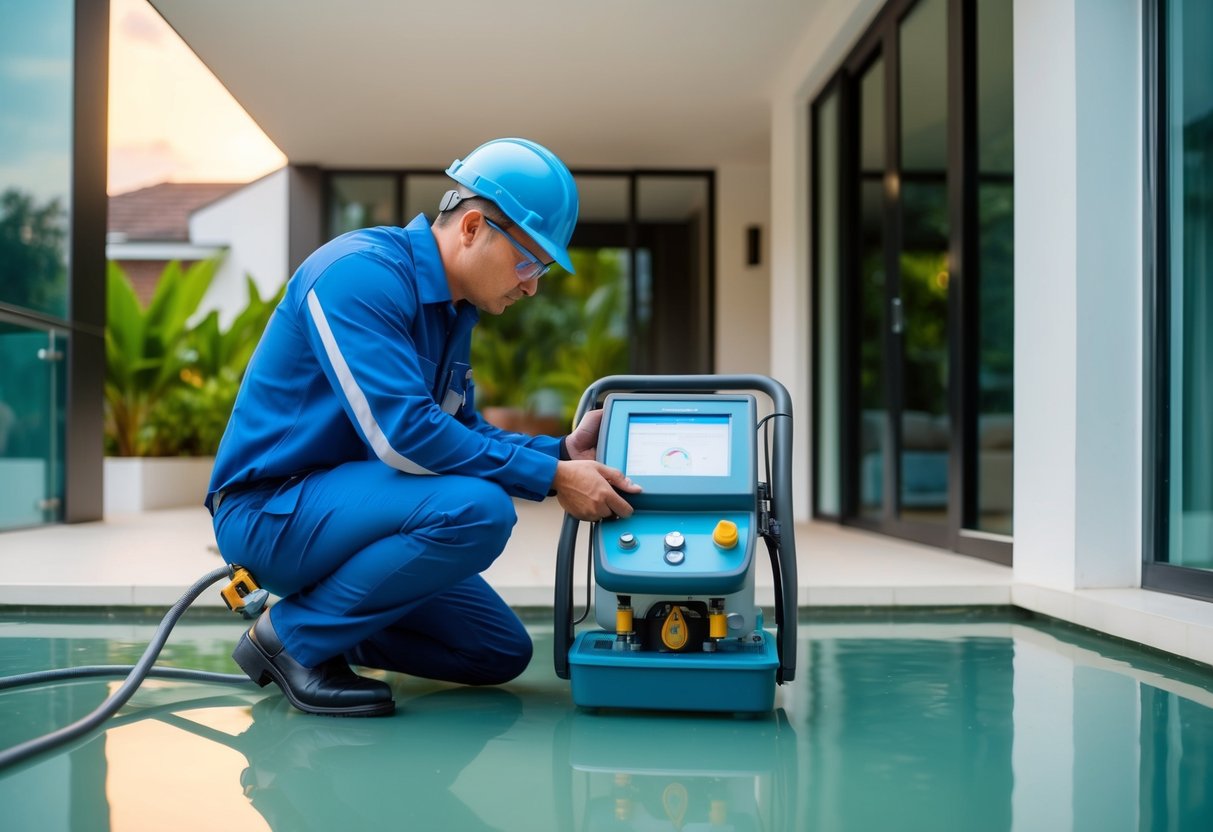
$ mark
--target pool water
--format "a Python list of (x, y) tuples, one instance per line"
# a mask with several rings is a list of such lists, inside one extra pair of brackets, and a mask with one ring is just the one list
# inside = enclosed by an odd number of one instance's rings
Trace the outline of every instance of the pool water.
[[(546, 617), (528, 623), (536, 644), (535, 659), (523, 677), (499, 689), (462, 688), (388, 674), (399, 705), (393, 717), (369, 720), (317, 718), (293, 711), (275, 689), (149, 680), (102, 733), (0, 774), (0, 828), (7, 830), (353, 830), (382, 828), (426, 830), (1213, 830), (1213, 670), (1011, 611), (898, 614), (857, 610), (801, 619), (798, 680), (778, 690), (775, 713), (759, 718), (579, 710), (551, 669), (551, 624)], [(155, 617), (27, 614), (0, 616), (0, 674), (71, 665), (133, 662), (154, 630)], [(0, 748), (80, 719), (119, 683), (91, 680), (0, 693)], [(189, 613), (172, 635), (161, 663), (234, 673), (229, 652), (243, 628), (236, 619)]]

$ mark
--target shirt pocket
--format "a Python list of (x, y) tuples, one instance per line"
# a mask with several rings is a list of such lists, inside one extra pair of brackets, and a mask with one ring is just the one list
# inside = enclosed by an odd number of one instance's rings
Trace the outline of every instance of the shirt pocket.
[(423, 356), (417, 356), (425, 391), (433, 391), (435, 387), (437, 368), (436, 364)]
[(470, 407), (472, 388), (472, 370), (467, 362), (451, 362), (446, 381), (445, 388), (439, 401), (442, 410), (451, 415), (458, 415), (466, 407)]

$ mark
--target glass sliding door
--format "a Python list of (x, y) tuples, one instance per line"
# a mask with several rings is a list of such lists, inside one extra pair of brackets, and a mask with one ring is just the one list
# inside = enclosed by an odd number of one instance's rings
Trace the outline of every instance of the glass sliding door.
[(1155, 461), (1152, 485), (1155, 499), (1153, 557), (1144, 570), (1144, 585), (1197, 597), (1213, 598), (1213, 80), (1213, 55), (1208, 48), (1213, 39), (1213, 5), (1195, 0), (1166, 0), (1157, 21), (1158, 86), (1152, 86), (1158, 122), (1156, 151), (1158, 212), (1154, 243), (1157, 290), (1154, 297), (1157, 336), (1153, 345), (1158, 359), (1153, 362), (1156, 430), (1150, 438)]
[(1213, 569), (1213, 81), (1213, 53), (1208, 49), (1213, 35), (1213, 9), (1208, 2), (1173, 0), (1167, 3), (1167, 22), (1168, 156), (1171, 334), (1171, 523), (1170, 563), (1201, 569)]
[(634, 335), (638, 348), (634, 356), (635, 372), (666, 374), (711, 372), (713, 360), (712, 250), (710, 230), (714, 224), (712, 201), (713, 179), (700, 175), (676, 175), (645, 173), (637, 176), (635, 193), (638, 252), (647, 252), (647, 256), (638, 256), (636, 262)]
[[(835, 505), (843, 522), (1004, 562), (1010, 562), (1013, 407), (1012, 0), (890, 0), (813, 107), (815, 364), (815, 513), (829, 517)], [(841, 219), (841, 233), (827, 218), (832, 211)], [(836, 185), (829, 166), (842, 170)], [(829, 448), (842, 448), (836, 463)]]
[[(559, 273), (543, 281), (540, 295), (500, 316), (482, 316), (473, 340), (479, 405), (524, 409), (542, 416), (554, 415), (571, 398), (573, 406), (588, 383), (601, 376), (631, 372), (670, 374), (711, 372), (714, 360), (714, 173), (702, 170), (649, 170), (641, 171), (573, 171), (580, 193), (580, 217), (570, 243), (576, 275)], [(406, 224), (421, 212), (433, 219), (443, 194), (456, 184), (440, 171), (419, 170), (325, 171), (323, 212), (328, 239), (366, 226)], [(568, 427), (563, 413), (554, 430)]]

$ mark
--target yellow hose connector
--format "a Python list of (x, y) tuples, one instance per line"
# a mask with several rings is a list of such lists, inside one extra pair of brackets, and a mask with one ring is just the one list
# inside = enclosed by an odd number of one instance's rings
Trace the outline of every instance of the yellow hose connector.
[(710, 630), (709, 634), (711, 638), (718, 639), (727, 637), (727, 622), (725, 612), (713, 612), (709, 617)]

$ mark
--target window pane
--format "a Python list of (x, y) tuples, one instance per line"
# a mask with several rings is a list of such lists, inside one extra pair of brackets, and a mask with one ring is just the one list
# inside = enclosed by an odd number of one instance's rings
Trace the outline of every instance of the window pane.
[(47, 332), (0, 322), (0, 480), (0, 529), (40, 524), (61, 520), (64, 377), (62, 357), (65, 351), (65, 340)]
[(837, 515), (841, 513), (840, 486), (840, 444), (839, 421), (840, 394), (839, 365), (840, 358), (839, 309), (840, 263), (839, 187), (840, 157), (838, 142), (839, 118), (838, 91), (833, 91), (821, 103), (817, 112), (817, 127), (813, 145), (817, 156), (817, 204), (813, 207), (817, 228), (817, 302), (816, 317), (818, 385), (817, 394), (817, 510), (824, 514)]
[(448, 191), (456, 188), (457, 184), (444, 174), (412, 174), (405, 177), (404, 188), (405, 192), (403, 216), (399, 219), (401, 223), (406, 224), (419, 214), (424, 213), (432, 221), (438, 213), (438, 207), (444, 194)]
[(977, 517), (966, 518), (966, 524), (980, 531), (1011, 536), (1013, 529), (1013, 417), (1014, 255), (1013, 189), (1012, 0), (981, 0), (977, 7), (978, 121), (978, 164), (979, 172), (978, 211), (979, 259), (977, 266), (978, 296), (978, 338), (976, 500)]
[(862, 173), (883, 173), (886, 157), (885, 153), (884, 118), (885, 107), (883, 59), (877, 58), (869, 67), (862, 78), (859, 87), (860, 105), (860, 162)]
[(858, 368), (859, 423), (852, 428), (858, 439), (858, 515), (870, 519), (883, 520), (885, 500), (883, 494), (889, 436), (887, 429), (887, 406), (885, 394), (884, 347), (886, 289), (884, 241), (884, 196), (883, 179), (886, 156), (884, 131), (886, 109), (883, 58), (876, 58), (867, 69), (859, 83), (860, 151), (858, 284), (855, 296), (858, 312), (859, 345)]
[(68, 0), (50, 0), (34, 3), (6, 3), (0, 15), (0, 149), (0, 301), (62, 318), (67, 316), (69, 219), (71, 157), (73, 37), (74, 5)]
[(888, 441), (883, 352), (886, 295), (883, 239), (883, 187), (880, 180), (864, 180), (860, 187), (860, 269), (858, 293), (860, 345), (859, 372), (860, 423), (858, 427), (860, 462), (859, 514), (876, 520), (882, 518), (884, 505), (883, 488)]
[(1213, 54), (1207, 46), (1213, 41), (1213, 5), (1203, 0), (1175, 0), (1167, 3), (1167, 165), (1169, 176), (1171, 323), (1170, 362), (1170, 563), (1213, 570), (1213, 369)]
[(919, 0), (899, 28), (900, 65), (899, 82), (901, 159), (901, 250), (899, 254), (899, 292), (904, 322), (902, 330), (899, 517), (919, 522), (946, 523), (948, 510), (951, 426), (949, 405), (948, 268), (947, 117), (947, 0)]
[(1013, 168), (1013, 37), (1012, 0), (980, 0), (976, 9), (977, 47), (977, 65), (978, 155), (980, 168), (983, 173), (1011, 173)]
[(648, 259), (638, 256), (635, 305), (638, 312), (634, 321), (638, 347), (635, 357), (639, 372), (666, 373), (694, 373), (711, 371), (710, 336), (706, 323), (710, 318), (709, 254), (709, 187), (706, 177), (643, 175), (637, 178), (637, 231), (640, 248), (648, 250)]
[(905, 181), (902, 187), (902, 248), (900, 254), (900, 296), (904, 310), (902, 380), (900, 517), (914, 521), (940, 523), (947, 521), (950, 446), (948, 301), (949, 283), (948, 258), (948, 208), (947, 189), (945, 183)]
[(629, 179), (623, 176), (577, 175), (575, 179), (579, 196), (579, 226), (588, 223), (627, 223), (629, 208), (628, 201)]
[(947, 0), (921, 0), (902, 24), (900, 31), (901, 168), (905, 171), (942, 172), (947, 168)]
[(976, 530), (1011, 536), (1013, 529), (1014, 348), (1013, 189), (1012, 184), (982, 184), (979, 193), (979, 340), (977, 440)]
[(344, 175), (332, 175), (330, 180), (332, 192), (329, 235), (333, 237), (356, 229), (397, 223), (396, 206), (397, 177), (393, 175)]

